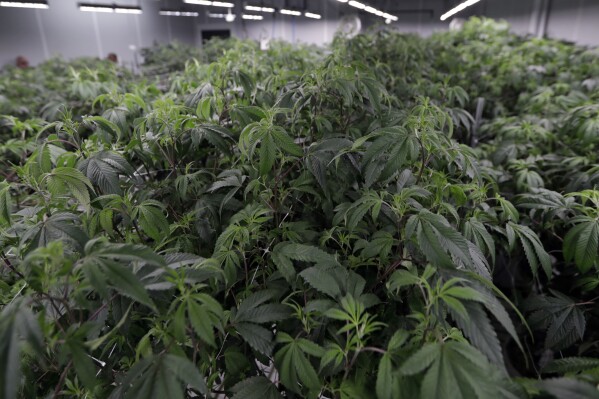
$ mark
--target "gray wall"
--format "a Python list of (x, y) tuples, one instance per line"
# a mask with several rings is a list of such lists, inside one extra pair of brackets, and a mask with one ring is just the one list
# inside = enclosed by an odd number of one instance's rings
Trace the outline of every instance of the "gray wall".
[[(342, 5), (338, 1), (326, 0), (306, 0), (306, 8), (310, 11), (324, 16), (321, 20), (315, 20), (302, 17), (295, 17), (278, 14), (247, 12), (249, 14), (257, 14), (265, 16), (263, 21), (242, 20), (239, 15), (232, 24), (220, 19), (208, 18), (203, 12), (196, 20), (196, 43), (201, 46), (202, 38), (202, 31), (208, 30), (229, 29), (233, 36), (255, 40), (266, 37), (276, 40), (283, 40), (292, 43), (325, 44), (332, 40), (339, 24), (340, 10)], [(289, 0), (286, 7), (292, 7), (304, 8), (303, 1)], [(279, 4), (279, 8), (282, 1), (272, 0), (264, 2), (264, 6)], [(250, 1), (249, 4), (261, 4), (259, 0)], [(236, 14), (240, 14), (241, 9), (239, 6)]]
[[(165, 5), (166, 1), (146, 0), (142, 1), (143, 15), (81, 12), (77, 7), (78, 0), (48, 0), (50, 9), (25, 9), (0, 7), (0, 66), (9, 63), (13, 63), (18, 55), (23, 55), (29, 59), (32, 64), (36, 64), (52, 56), (60, 55), (66, 58), (87, 56), (104, 58), (110, 52), (116, 53), (123, 64), (133, 64), (134, 53), (129, 46), (137, 48), (151, 46), (154, 42), (165, 43), (175, 40), (192, 44), (195, 42), (193, 19), (162, 16), (158, 14), (159, 8)], [(135, 0), (119, 0), (118, 3), (124, 5), (135, 5), (140, 3)], [(97, 3), (113, 3), (109, 0), (97, 1)]]
[[(402, 2), (388, 10), (392, 14), (397, 15), (399, 19), (397, 23), (393, 24), (398, 29), (403, 32), (418, 34), (422, 36), (428, 36), (435, 32), (447, 29), (447, 24), (439, 20), (440, 15), (446, 11), (445, 2), (437, 0), (415, 0), (410, 2)], [(375, 23), (380, 22), (375, 19), (371, 22)], [(432, 14), (427, 13), (430, 10)], [(420, 12), (416, 12), (418, 9)]]
[[(599, 46), (599, 0), (483, 0), (461, 13), (457, 17), (465, 18), (475, 15), (482, 15), (494, 18), (507, 20), (515, 33), (536, 36), (540, 33), (549, 37), (571, 41), (586, 45)], [(343, 15), (355, 13), (355, 9), (336, 0), (307, 0), (308, 8), (319, 12), (324, 16), (323, 20), (313, 21), (303, 17), (273, 16), (264, 13), (265, 21), (243, 21), (239, 19), (230, 24), (222, 21), (208, 19), (203, 15), (196, 20), (196, 42), (201, 45), (201, 31), (207, 29), (231, 29), (233, 36), (255, 39), (266, 36), (291, 42), (299, 42), (323, 44), (331, 41)], [(391, 26), (402, 32), (416, 33), (425, 36), (448, 29), (449, 21), (440, 21), (440, 17), (445, 11), (464, 0), (365, 0), (367, 3), (398, 16), (400, 20)], [(360, 17), (365, 28), (382, 23), (382, 19), (360, 12)], [(266, 5), (281, 4), (282, 0), (265, 1)], [(294, 0), (288, 0), (287, 6), (294, 6)]]
[[(514, 32), (524, 35), (542, 36), (569, 41), (588, 46), (599, 46), (599, 0), (484, 0), (467, 10), (459, 16), (482, 15), (497, 19), (505, 19), (510, 23)], [(449, 6), (459, 1), (449, 1)]]
[[(504, 19), (510, 23), (513, 31), (518, 34), (537, 36), (539, 33), (548, 37), (566, 40), (589, 46), (599, 46), (599, 0), (483, 0), (456, 16), (464, 19), (474, 15), (490, 17), (496, 19)], [(399, 31), (414, 32), (426, 35), (436, 31), (442, 31), (448, 28), (448, 22), (442, 22), (438, 19), (446, 11), (464, 0), (407, 0), (401, 3), (416, 8), (433, 10), (434, 15), (432, 19), (421, 15), (412, 17), (410, 21), (408, 16), (402, 17), (401, 12), (397, 13), (400, 17), (400, 21), (395, 25)], [(392, 0), (379, 0), (379, 4), (392, 4)], [(395, 10), (401, 10), (400, 6), (395, 6)]]
[[(217, 20), (209, 18), (202, 14), (196, 21), (196, 42), (201, 45), (202, 30), (225, 29), (230, 29), (232, 34), (237, 37), (258, 40), (264, 37), (268, 37), (275, 40), (283, 40), (293, 43), (326, 44), (332, 41), (344, 17), (357, 14), (357, 10), (336, 0), (306, 0), (306, 8), (323, 16), (322, 20), (314, 20), (303, 17), (294, 17), (278, 14), (263, 14), (264, 21), (245, 21), (238, 18), (232, 23), (227, 23), (223, 20)], [(444, 0), (404, 0), (400, 2), (395, 0), (387, 0), (390, 4), (378, 4), (372, 1), (364, 1), (383, 10), (398, 11), (399, 21), (392, 25), (401, 31), (415, 33), (425, 36), (447, 28), (447, 24), (439, 21), (439, 17), (444, 10)], [(365, 13), (359, 13), (364, 29), (385, 22), (382, 18), (372, 16)], [(288, 0), (285, 6), (303, 8), (303, 1), (293, 0)], [(264, 1), (264, 5), (282, 5), (282, 0)], [(414, 10), (434, 10), (433, 17), (427, 13), (418, 13)], [(249, 4), (260, 4), (258, 0), (250, 1)], [(409, 13), (400, 12), (409, 9)]]
[(595, 0), (552, 0), (552, 10), (549, 14), (547, 29), (547, 36), (560, 38), (586, 45), (599, 46), (599, 1)]
[(520, 34), (524, 35), (535, 32), (537, 28), (537, 20), (535, 12), (535, 0), (514, 0), (488, 1), (481, 3), (476, 11), (480, 15), (484, 15), (492, 17), (496, 19), (505, 19), (510, 23), (514, 32)]
[[(118, 0), (119, 4), (131, 5), (142, 4), (143, 15), (108, 14), (81, 12), (77, 9), (77, 0), (48, 0), (51, 9), (41, 10), (0, 8), (0, 64), (13, 63), (17, 55), (24, 55), (34, 64), (55, 55), (71, 58), (83, 56), (104, 57), (110, 52), (116, 52), (123, 64), (132, 64), (135, 56), (130, 46), (138, 48), (176, 40), (200, 46), (202, 30), (229, 29), (234, 36), (256, 40), (265, 37), (293, 42), (324, 44), (331, 41), (343, 17), (355, 13), (355, 9), (336, 0), (248, 0), (249, 3), (303, 8), (306, 3), (308, 10), (322, 14), (324, 19), (318, 21), (305, 18), (264, 14), (264, 21), (245, 21), (239, 18), (233, 23), (207, 18), (205, 14), (207, 7), (187, 5), (183, 8), (200, 11), (200, 18), (169, 17), (157, 15), (160, 8), (178, 8), (182, 6), (181, 0)], [(505, 19), (512, 24), (512, 29), (519, 34), (536, 34), (540, 30), (550, 37), (572, 41), (585, 45), (599, 46), (599, 0), (483, 0), (476, 5), (464, 11), (459, 17), (479, 15)], [(447, 29), (448, 23), (439, 21), (440, 15), (462, 0), (363, 0), (371, 5), (398, 15), (399, 21), (391, 26), (403, 32), (416, 33), (425, 36)], [(364, 28), (382, 23), (382, 19), (361, 13)], [(116, 0), (87, 0), (98, 3), (110, 3)], [(237, 14), (244, 0), (228, 0), (238, 4)], [(543, 3), (547, 7), (543, 13)]]

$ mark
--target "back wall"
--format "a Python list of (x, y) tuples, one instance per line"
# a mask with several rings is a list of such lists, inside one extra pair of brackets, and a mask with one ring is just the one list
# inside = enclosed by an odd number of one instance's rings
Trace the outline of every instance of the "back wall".
[[(127, 14), (84, 12), (79, 11), (76, 0), (48, 0), (49, 9), (28, 9), (0, 7), (0, 66), (9, 63), (14, 63), (17, 56), (22, 55), (28, 58), (31, 64), (36, 64), (51, 57), (60, 55), (66, 58), (72, 58), (85, 56), (105, 58), (111, 52), (116, 53), (123, 64), (130, 65), (134, 63), (134, 53), (129, 46), (138, 48), (151, 46), (154, 42), (167, 43), (176, 40), (191, 44), (195, 42), (193, 21), (188, 18), (177, 18), (161, 16), (157, 13), (164, 3), (154, 0), (146, 0), (142, 2), (143, 14), (139, 15)], [(138, 5), (136, 0), (117, 0), (120, 5)], [(100, 3), (112, 3), (112, 0), (107, 0)]]
[[(80, 12), (77, 7), (78, 0), (48, 0), (51, 9), (43, 10), (0, 8), (0, 64), (13, 63), (18, 55), (25, 55), (33, 65), (57, 54), (67, 58), (88, 56), (105, 58), (108, 53), (115, 52), (123, 64), (130, 66), (135, 63), (135, 53), (129, 47), (147, 47), (155, 43), (167, 43), (175, 40), (201, 46), (202, 30), (230, 30), (233, 36), (258, 40), (265, 37), (299, 43), (327, 44), (331, 41), (344, 16), (356, 13), (357, 9), (333, 0), (227, 0), (237, 4), (236, 11), (239, 15), (243, 3), (271, 5), (303, 8), (305, 4), (308, 9), (323, 16), (322, 20), (311, 20), (304, 17), (291, 17), (279, 14), (272, 16), (265, 14), (264, 21), (245, 21), (239, 18), (233, 23), (206, 17), (207, 6), (183, 5), (181, 0), (88, 0), (88, 2), (105, 3), (115, 2), (125, 5), (142, 5), (143, 15), (111, 14)], [(511, 23), (514, 31), (521, 34), (542, 35), (593, 46), (599, 45), (599, 0), (483, 0), (458, 16), (484, 15), (494, 18), (502, 18)], [(398, 31), (416, 33), (424, 36), (447, 29), (448, 23), (439, 20), (440, 15), (462, 0), (363, 0), (369, 4), (397, 15), (400, 20), (392, 25)], [(159, 8), (181, 8), (200, 12), (199, 18), (159, 16)], [(360, 14), (364, 28), (382, 22), (382, 19)]]

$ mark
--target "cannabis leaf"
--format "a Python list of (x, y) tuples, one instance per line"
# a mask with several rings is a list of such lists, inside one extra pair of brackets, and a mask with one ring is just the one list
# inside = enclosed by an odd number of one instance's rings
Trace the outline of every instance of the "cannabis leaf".
[(3, 308), (0, 314), (0, 388), (0, 397), (5, 398), (16, 398), (21, 374), (22, 359), (21, 352), (25, 343), (29, 344), (37, 353), (43, 353), (43, 338), (41, 329), (36, 317), (27, 305), (28, 298), (18, 298), (14, 302)]
[(68, 167), (57, 167), (43, 177), (43, 180), (49, 192), (56, 196), (66, 196), (71, 195), (77, 199), (85, 208), (89, 208), (90, 202), (90, 191), (93, 192), (93, 188), (91, 183), (87, 177), (82, 174), (79, 170)]
[(277, 153), (283, 153), (298, 157), (303, 156), (303, 151), (293, 140), (287, 133), (283, 127), (274, 125), (271, 116), (271, 120), (265, 119), (259, 122), (249, 123), (242, 132), (239, 141), (239, 148), (250, 160), (256, 150), (258, 144), (260, 144), (259, 155), (259, 170), (261, 175), (265, 175), (270, 172), (277, 158)]
[(153, 309), (155, 306), (148, 293), (130, 266), (131, 262), (141, 262), (158, 267), (164, 267), (165, 263), (162, 257), (158, 256), (150, 249), (141, 245), (121, 244), (110, 243), (106, 238), (91, 239), (85, 246), (84, 255), (78, 262), (76, 267), (82, 270), (91, 285), (105, 298), (109, 299), (108, 288), (112, 287), (121, 293)]
[(187, 397), (186, 390), (193, 389), (202, 394), (208, 394), (208, 389), (204, 379), (194, 364), (186, 358), (171, 354), (153, 355), (138, 361), (129, 371), (118, 388), (111, 393), (110, 399), (142, 399), (160, 395), (165, 398), (180, 399)]
[(306, 262), (310, 262), (325, 265), (337, 265), (338, 263), (334, 256), (325, 252), (318, 248), (313, 246), (288, 242), (281, 242), (274, 247), (271, 256), (273, 262), (284, 277), (290, 282), (293, 280), (296, 274), (296, 270), (293, 264), (293, 260)]
[(599, 390), (594, 386), (589, 383), (570, 378), (557, 378), (542, 381), (538, 384), (541, 389), (551, 394), (556, 398), (588, 399), (599, 399)]
[(412, 215), (408, 220), (406, 228), (406, 233), (408, 239), (417, 236), (419, 248), (430, 262), (436, 265), (449, 268), (455, 268), (455, 262), (461, 263), (468, 268), (486, 278), (490, 279), (489, 266), (484, 256), (480, 253), (480, 249), (468, 241), (457, 231), (453, 228), (443, 216), (432, 213), (426, 209), (422, 209), (417, 215)]
[(592, 369), (599, 368), (599, 359), (594, 358), (576, 357), (566, 357), (568, 358), (557, 359), (553, 360), (541, 370), (545, 373), (558, 373), (563, 374), (567, 373), (580, 372)]
[(169, 224), (163, 212), (165, 206), (160, 202), (153, 200), (145, 200), (134, 208), (132, 215), (133, 218), (138, 218), (141, 229), (150, 237), (156, 241), (160, 241), (169, 231)]
[(39, 247), (46, 247), (51, 241), (62, 240), (68, 243), (76, 250), (82, 249), (88, 240), (88, 236), (81, 227), (81, 219), (76, 215), (69, 212), (58, 212), (28, 228), (25, 233), (21, 236), (21, 241), (24, 243), (30, 242), (29, 249), (32, 250)]
[(235, 393), (230, 399), (281, 399), (282, 397), (276, 386), (265, 377), (250, 377), (238, 383), (230, 389)]
[(419, 156), (420, 148), (416, 134), (411, 134), (405, 127), (390, 127), (376, 130), (369, 135), (373, 140), (364, 153), (362, 160), (362, 170), (365, 180), (365, 187), (369, 187), (375, 182), (380, 180), (384, 181), (388, 179), (405, 165), (411, 164)]
[(501, 380), (493, 370), (490, 364), (482, 354), (467, 344), (459, 342), (447, 342), (443, 343), (434, 343), (426, 344), (403, 363), (399, 370), (402, 375), (408, 376), (426, 372), (422, 381), (420, 395), (421, 399), (448, 398), (476, 398), (481, 399), (490, 397), (497, 394), (497, 385), (501, 385)]
[(599, 249), (599, 223), (596, 218), (585, 216), (579, 216), (571, 219), (571, 223), (576, 223), (574, 227), (569, 230), (565, 237), (563, 246), (564, 248), (564, 256), (568, 262), (574, 260), (579, 270), (583, 273), (588, 272), (596, 263), (599, 256), (598, 247)]
[(551, 276), (552, 272), (551, 258), (544, 248), (538, 237), (529, 227), (520, 225), (510, 222), (506, 226), (506, 233), (509, 242), (510, 248), (514, 248), (517, 237), (518, 238), (524, 250), (527, 259), (533, 274), (535, 277), (538, 273), (539, 262), (548, 278)]
[(10, 191), (11, 188), (9, 184), (5, 182), (0, 182), (0, 226), (6, 226), (11, 224), (12, 207), (12, 203)]
[(272, 332), (257, 324), (266, 323), (270, 323), (286, 319), (290, 316), (290, 309), (285, 305), (273, 303), (264, 303), (273, 299), (278, 294), (273, 290), (263, 290), (252, 294), (245, 299), (241, 303), (234, 313), (232, 320), (238, 333), (255, 349), (261, 353), (268, 354), (272, 351), (273, 346), (272, 339), (273, 337)]
[(281, 381), (288, 389), (301, 394), (301, 385), (312, 392), (317, 392), (320, 388), (320, 383), (318, 375), (309, 360), (308, 355), (315, 357), (321, 357), (323, 352), (322, 348), (318, 345), (306, 339), (302, 338), (295, 339), (285, 333), (278, 333), (276, 342), (284, 345), (274, 356), (275, 363), (280, 374)]
[(545, 348), (558, 350), (567, 348), (579, 340), (583, 339), (586, 327), (586, 319), (583, 309), (571, 298), (556, 291), (552, 291), (552, 295), (540, 295), (534, 296), (527, 300), (526, 305), (526, 309), (529, 314), (528, 319), (532, 327), (546, 331), (545, 344)]
[(116, 194), (121, 195), (122, 191), (119, 182), (119, 174), (128, 176), (132, 176), (134, 171), (130, 164), (118, 153), (106, 151), (101, 151), (85, 159), (80, 162), (77, 167), (92, 183), (99, 187), (102, 193), (107, 194)]
[(211, 144), (223, 153), (229, 153), (233, 140), (233, 134), (227, 129), (219, 125), (202, 124), (191, 129), (191, 137), (192, 143), (195, 148), (199, 148), (201, 144), (205, 141)]

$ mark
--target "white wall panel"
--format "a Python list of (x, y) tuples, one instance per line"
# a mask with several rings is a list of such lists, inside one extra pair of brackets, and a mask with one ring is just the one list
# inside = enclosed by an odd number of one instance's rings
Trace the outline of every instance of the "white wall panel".
[[(51, 56), (60, 55), (68, 59), (83, 56), (104, 57), (111, 52), (115, 52), (123, 63), (131, 64), (135, 56), (129, 45), (146, 47), (155, 43), (167, 43), (171, 39), (194, 44), (194, 20), (187, 18), (159, 16), (158, 11), (164, 2), (153, 0), (142, 0), (143, 15), (92, 13), (79, 11), (77, 7), (78, 0), (49, 0), (49, 10), (38, 10), (0, 7), (0, 66), (14, 61), (18, 55), (25, 55), (34, 65)], [(140, 4), (135, 0), (118, 0), (118, 4), (129, 5)], [(95, 3), (112, 3), (114, 0), (102, 0)], [(170, 22), (170, 36), (167, 21)]]
[[(353, 8), (334, 0), (306, 0), (309, 10), (323, 15), (323, 19), (318, 21), (297, 17), (265, 15), (265, 21), (244, 21), (239, 18), (231, 25), (222, 20), (208, 19), (205, 15), (206, 8), (199, 6), (186, 6), (200, 11), (200, 18), (167, 17), (158, 15), (158, 10), (162, 7), (178, 8), (182, 0), (88, 0), (102, 3), (141, 4), (144, 10), (143, 15), (96, 14), (81, 12), (77, 9), (77, 0), (49, 0), (50, 10), (36, 10), (0, 8), (0, 64), (13, 63), (17, 55), (23, 54), (34, 64), (44, 60), (47, 56), (60, 55), (69, 58), (84, 56), (105, 56), (110, 52), (115, 52), (124, 63), (132, 63), (134, 56), (129, 45), (146, 47), (156, 43), (165, 43), (174, 40), (201, 45), (201, 31), (209, 29), (229, 29), (234, 36), (256, 40), (264, 36), (296, 43), (326, 44), (332, 40), (342, 17), (357, 12)], [(594, 46), (599, 45), (599, 0), (549, 0), (549, 5), (546, 32), (548, 36)], [(447, 30), (448, 23), (439, 21), (440, 15), (462, 0), (363, 0), (384, 10), (397, 11), (400, 20), (392, 25), (397, 30), (427, 36), (435, 32)], [(512, 24), (513, 31), (520, 34), (527, 34), (537, 30), (534, 7), (542, 0), (483, 0), (458, 16), (483, 15), (506, 20)], [(382, 23), (382, 19), (362, 15), (363, 25), (367, 27)], [(304, 0), (287, 0), (287, 6), (303, 8)], [(426, 14), (400, 12), (406, 10), (433, 10), (433, 18)], [(264, 0), (265, 5), (283, 5), (282, 0)], [(244, 0), (230, 0), (242, 4)]]

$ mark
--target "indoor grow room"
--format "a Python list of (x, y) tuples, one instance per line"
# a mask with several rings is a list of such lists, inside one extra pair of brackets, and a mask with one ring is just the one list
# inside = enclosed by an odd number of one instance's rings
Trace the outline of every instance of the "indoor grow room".
[(591, 2), (409, 1), (401, 5), (388, 1), (121, 1), (114, 4), (31, 0), (0, 2), (0, 129), (0, 398), (220, 398), (243, 399), (310, 398), (445, 398), (599, 398), (599, 53), (591, 22), (599, 7)]

